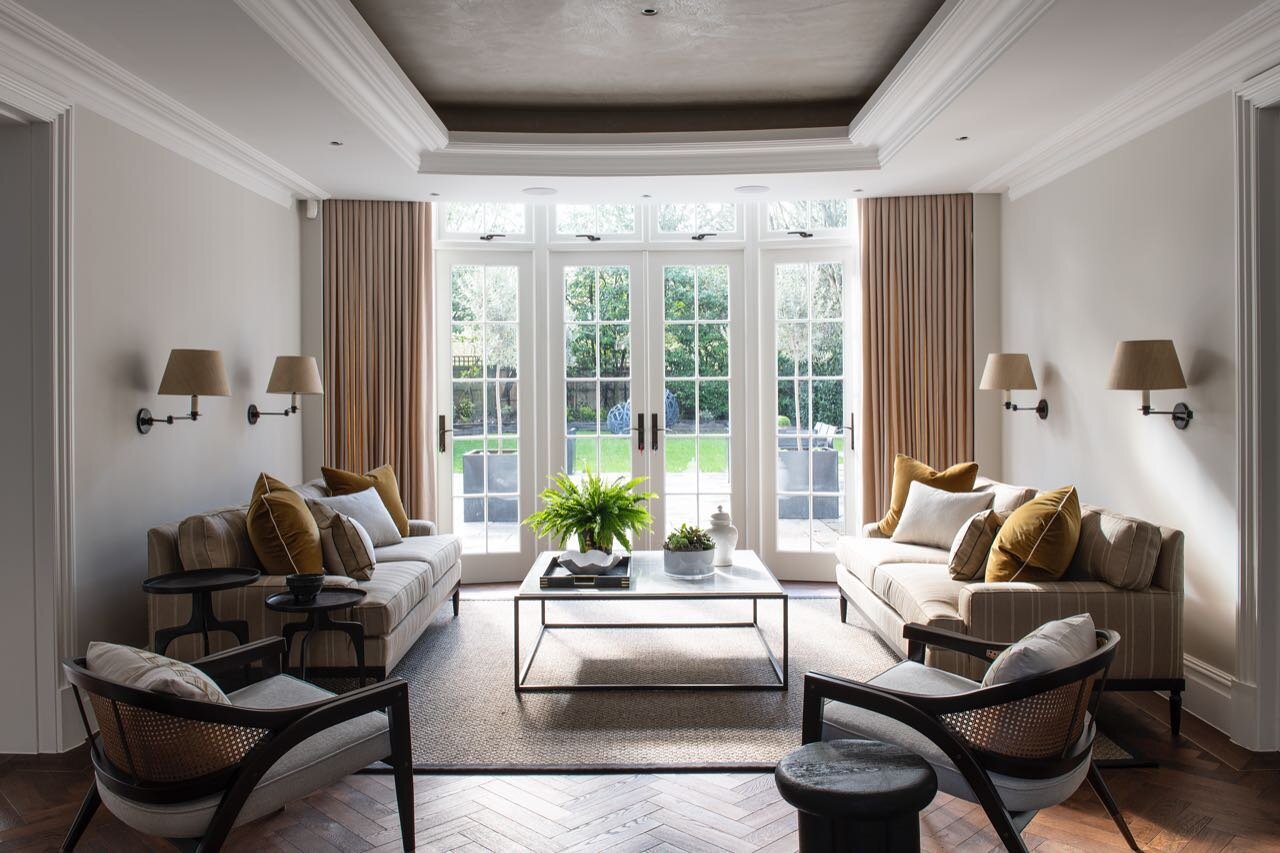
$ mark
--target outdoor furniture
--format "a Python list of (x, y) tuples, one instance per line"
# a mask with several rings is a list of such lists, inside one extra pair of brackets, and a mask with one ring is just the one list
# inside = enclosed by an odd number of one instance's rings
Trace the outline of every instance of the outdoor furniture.
[(981, 805), (1008, 851), (1027, 851), (1020, 833), (1040, 809), (1057, 805), (1071, 796), (1086, 777), (1131, 848), (1138, 849), (1124, 819), (1092, 758), (1097, 704), (1120, 637), (1115, 631), (1096, 630), (1097, 650), (1083, 660), (1047, 673), (987, 687), (956, 674), (924, 666), (925, 645), (934, 645), (990, 662), (1007, 646), (940, 629), (910, 623), (903, 628), (909, 644), (908, 659), (864, 684), (826, 674), (808, 673), (804, 682), (802, 742), (851, 738), (868, 738), (893, 743), (918, 753), (934, 767), (940, 791)]
[(799, 840), (801, 853), (824, 851), (857, 851), (861, 853), (918, 853), (920, 849), (919, 812), (931, 802), (938, 788), (934, 770), (923, 758), (902, 747), (868, 740), (847, 739), (807, 744), (784, 757), (775, 770), (775, 780), (782, 797), (799, 811)]
[(212, 568), (168, 573), (147, 578), (142, 585), (144, 592), (155, 595), (172, 595), (189, 594), (191, 598), (191, 616), (186, 624), (156, 629), (152, 649), (158, 654), (164, 655), (169, 644), (178, 637), (198, 633), (203, 636), (203, 654), (210, 654), (209, 631), (227, 631), (233, 634), (242, 645), (249, 641), (248, 623), (244, 620), (219, 621), (214, 612), (211, 593), (246, 586), (260, 578), (260, 571), (252, 568)]
[[(719, 568), (711, 576), (696, 580), (675, 578), (664, 573), (662, 551), (638, 551), (631, 554), (631, 572), (629, 588), (598, 588), (583, 585), (567, 588), (541, 587), (539, 579), (559, 552), (546, 551), (539, 555), (514, 596), (514, 687), (517, 692), (672, 689), (735, 690), (786, 690), (788, 685), (788, 597), (781, 585), (753, 551), (735, 550), (733, 567)], [(529, 684), (528, 676), (547, 631), (617, 627), (692, 630), (707, 628), (753, 628), (757, 633), (762, 649), (775, 677), (769, 680), (720, 683), (589, 683)], [(740, 600), (751, 605), (751, 620), (704, 622), (547, 622), (547, 602), (630, 602), (647, 601)], [(776, 656), (759, 622), (759, 604), (766, 600), (781, 604), (781, 652)], [(522, 657), (521, 626), (522, 604), (539, 604), (540, 628), (527, 657)]]
[[(258, 664), (266, 677), (228, 695), (231, 706), (130, 687), (98, 677), (88, 670), (84, 658), (64, 662), (91, 746), (94, 780), (61, 847), (72, 851), (101, 803), (133, 830), (173, 840), (182, 850), (219, 851), (233, 827), (271, 813), (374, 762), (382, 760), (393, 767), (403, 850), (414, 850), (413, 782), (407, 682), (395, 678), (338, 696), (279, 672), (285, 640), (274, 637), (201, 658), (191, 664), (216, 679)], [(85, 711), (86, 694), (99, 728), (95, 734)]]
[(360, 603), (368, 595), (363, 589), (323, 589), (311, 599), (300, 601), (290, 592), (276, 593), (265, 599), (265, 606), (270, 610), (293, 614), (305, 614), (305, 621), (285, 624), (282, 628), (282, 635), (285, 642), (285, 664), (290, 660), (293, 638), (300, 632), (304, 633), (299, 654), (300, 678), (306, 679), (308, 645), (314, 633), (322, 631), (335, 631), (347, 634), (353, 645), (357, 661), (359, 685), (364, 686), (365, 674), (364, 629), (360, 622), (331, 619), (330, 613), (336, 610), (349, 608)]

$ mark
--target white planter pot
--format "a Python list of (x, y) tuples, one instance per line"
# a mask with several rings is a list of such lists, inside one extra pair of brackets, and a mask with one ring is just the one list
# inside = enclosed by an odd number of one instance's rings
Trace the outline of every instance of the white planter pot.
[(681, 552), (663, 549), (664, 572), (670, 576), (688, 579), (696, 579), (710, 576), (714, 573), (713, 558), (714, 550)]

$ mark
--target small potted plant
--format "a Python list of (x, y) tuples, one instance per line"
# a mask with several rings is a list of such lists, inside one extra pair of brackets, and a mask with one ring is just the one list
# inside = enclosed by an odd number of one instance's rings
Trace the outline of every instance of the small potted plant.
[(560, 548), (571, 538), (577, 541), (578, 551), (565, 553), (561, 558), (562, 564), (574, 571), (598, 571), (617, 562), (611, 555), (616, 542), (627, 551), (631, 550), (630, 534), (651, 528), (653, 519), (645, 503), (657, 497), (654, 493), (636, 491), (645, 478), (624, 480), (620, 477), (609, 483), (588, 470), (581, 485), (563, 471), (552, 478), (553, 485), (540, 494), (544, 506), (523, 521), (539, 536), (550, 536)]
[(710, 536), (700, 528), (683, 524), (669, 535), (664, 545), (663, 559), (665, 572), (669, 575), (682, 578), (691, 579), (706, 577), (714, 573), (713, 559), (714, 543)]

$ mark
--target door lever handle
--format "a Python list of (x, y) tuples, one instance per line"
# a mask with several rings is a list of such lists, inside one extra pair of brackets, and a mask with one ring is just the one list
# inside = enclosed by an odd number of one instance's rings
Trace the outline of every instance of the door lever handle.
[(438, 450), (441, 454), (447, 452), (446, 441), (446, 434), (452, 431), (446, 427), (446, 415), (438, 415)]
[(642, 452), (646, 450), (645, 433), (645, 421), (643, 413), (638, 413), (636, 417), (636, 426), (632, 430), (638, 432), (638, 442), (637, 449)]
[(652, 432), (651, 441), (651, 450), (657, 452), (659, 440), (658, 435), (662, 429), (659, 425), (659, 414), (655, 412), (651, 416), (651, 428)]

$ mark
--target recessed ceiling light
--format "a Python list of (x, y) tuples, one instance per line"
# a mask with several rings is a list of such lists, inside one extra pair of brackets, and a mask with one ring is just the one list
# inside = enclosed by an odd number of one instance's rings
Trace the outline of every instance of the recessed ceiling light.
[(964, 142), (962, 141), (967, 141), (971, 138), (967, 135), (963, 135), (955, 138), (955, 141)]
[(538, 187), (528, 187), (523, 189), (522, 192), (527, 195), (536, 196), (547, 196), (554, 195), (558, 192), (555, 188), (545, 187)]
[(642, 15), (651, 17), (658, 15), (658, 9), (650, 7), (646, 7), (641, 10)]
[(640, 198), (652, 198), (652, 194), (644, 193), (646, 194), (641, 194)]
[(735, 192), (746, 194), (759, 194), (768, 192), (770, 188), (768, 186), (760, 185), (744, 185), (742, 186), (735, 187)]
[(339, 147), (343, 146), (343, 142), (339, 140), (332, 140), (329, 142), (330, 146)]
[(438, 197), (440, 194), (437, 192), (430, 192), (429, 195), (431, 197)]
[(856, 188), (852, 191), (855, 193), (862, 193), (864, 190), (861, 188)]

